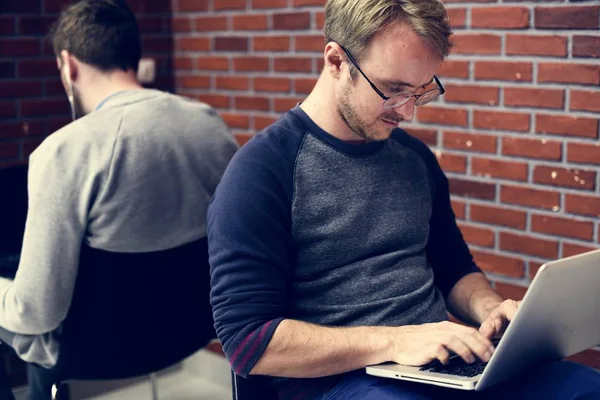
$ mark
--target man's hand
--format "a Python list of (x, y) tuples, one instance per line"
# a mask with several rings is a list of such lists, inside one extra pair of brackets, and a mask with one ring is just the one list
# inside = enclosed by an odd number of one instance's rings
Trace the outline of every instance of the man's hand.
[(392, 338), (393, 348), (392, 360), (398, 364), (420, 366), (437, 359), (444, 364), (448, 363), (450, 356), (450, 352), (457, 354), (467, 363), (473, 363), (478, 358), (485, 362), (489, 361), (492, 354), (495, 349), (490, 340), (480, 333), (477, 329), (450, 322), (444, 322), (393, 328)]
[(489, 340), (501, 337), (505, 331), (510, 321), (512, 321), (520, 305), (521, 301), (510, 300), (506, 300), (493, 310), (479, 328), (479, 332)]

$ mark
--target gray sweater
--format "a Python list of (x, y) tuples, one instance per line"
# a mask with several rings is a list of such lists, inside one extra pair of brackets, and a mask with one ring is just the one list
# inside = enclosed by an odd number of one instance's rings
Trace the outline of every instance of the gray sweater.
[(19, 267), (14, 281), (0, 278), (0, 327), (16, 333), (11, 344), (23, 360), (49, 367), (56, 363), (58, 347), (53, 335), (66, 317), (72, 297), (82, 243), (96, 249), (125, 253), (157, 251), (172, 248), (206, 237), (206, 215), (208, 204), (225, 169), (237, 147), (225, 124), (208, 105), (155, 90), (140, 89), (120, 92), (106, 99), (97, 110), (63, 128), (46, 139), (30, 157), (28, 184), (29, 208)]

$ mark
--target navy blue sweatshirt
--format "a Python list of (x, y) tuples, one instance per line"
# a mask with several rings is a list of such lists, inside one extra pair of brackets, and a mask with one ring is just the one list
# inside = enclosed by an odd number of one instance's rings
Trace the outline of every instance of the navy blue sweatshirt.
[[(434, 155), (425, 144), (397, 128), (388, 140), (357, 145), (340, 141), (317, 126), (300, 108), (296, 107), (251, 140), (233, 157), (209, 207), (208, 220), (209, 257), (211, 268), (211, 300), (217, 333), (230, 362), (237, 375), (246, 376), (263, 353), (279, 323), (288, 318), (326, 326), (400, 326), (444, 321), (448, 316), (444, 299), (462, 277), (473, 272), (479, 272), (456, 224), (450, 201), (448, 183)], [(326, 379), (285, 380), (280, 385), (280, 398), (320, 398)], [(296, 388), (300, 381), (304, 396)]]

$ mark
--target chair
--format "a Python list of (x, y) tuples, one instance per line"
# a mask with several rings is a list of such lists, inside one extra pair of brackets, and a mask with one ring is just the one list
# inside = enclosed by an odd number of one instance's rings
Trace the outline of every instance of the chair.
[(208, 254), (206, 238), (171, 250), (147, 253), (113, 253), (82, 246), (80, 258), (80, 265), (70, 309), (57, 334), (59, 345), (58, 361), (54, 369), (56, 397), (64, 398), (69, 382), (78, 381), (116, 380), (148, 376), (156, 399), (156, 372), (176, 364), (202, 348), (215, 336), (209, 298), (209, 281)]
[(232, 379), (232, 400), (278, 400), (278, 395), (272, 383), (272, 377), (253, 375), (246, 378), (241, 377), (232, 371), (231, 373)]

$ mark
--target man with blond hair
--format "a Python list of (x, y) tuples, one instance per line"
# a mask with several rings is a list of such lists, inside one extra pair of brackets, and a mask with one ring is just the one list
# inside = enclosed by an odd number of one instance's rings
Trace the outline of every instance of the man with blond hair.
[[(365, 399), (448, 398), (463, 392), (365, 375), (364, 366), (390, 361), (420, 366), (436, 359), (446, 364), (452, 351), (471, 364), (477, 359), (488, 361), (494, 350), (491, 339), (501, 334), (517, 310), (518, 303), (499, 296), (474, 262), (454, 219), (446, 177), (428, 147), (399, 128), (400, 123), (413, 117), (415, 106), (424, 106), (445, 92), (435, 72), (450, 50), (450, 28), (445, 8), (436, 0), (330, 0), (326, 3), (324, 68), (312, 93), (300, 104), (254, 138), (233, 158), (209, 208), (209, 253), (211, 268), (211, 299), (217, 332), (234, 371), (240, 375), (272, 375), (281, 399)], [(568, 362), (550, 364), (526, 377), (483, 393), (483, 397), (510, 396), (517, 398), (567, 398), (600, 396), (600, 379), (594, 371)], [(446, 321), (449, 312), (481, 328), (472, 328)]]

